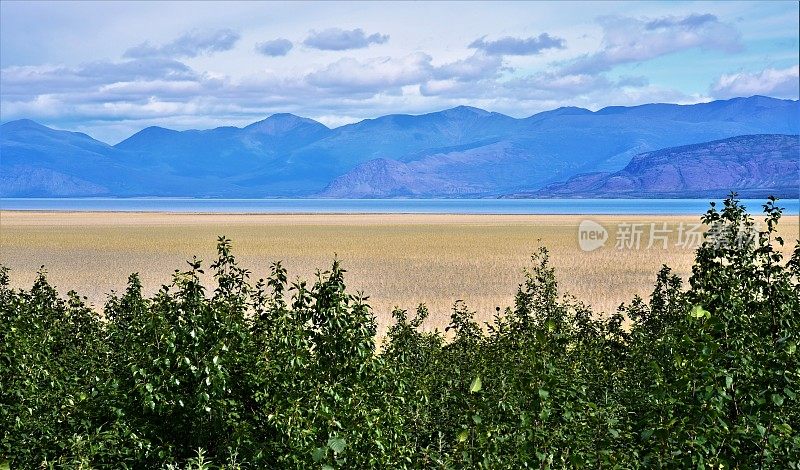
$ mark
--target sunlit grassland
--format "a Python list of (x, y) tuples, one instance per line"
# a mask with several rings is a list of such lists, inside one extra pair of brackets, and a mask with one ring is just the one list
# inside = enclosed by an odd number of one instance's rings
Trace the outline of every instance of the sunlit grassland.
[[(49, 279), (62, 293), (73, 288), (95, 305), (102, 306), (107, 292), (123, 290), (129, 273), (139, 272), (148, 295), (170, 280), (173, 270), (187, 268), (185, 261), (195, 255), (209, 262), (215, 258), (216, 237), (223, 234), (233, 240), (234, 252), (242, 265), (252, 270), (255, 278), (267, 275), (271, 261), (282, 260), (292, 278), (311, 279), (316, 269), (326, 269), (336, 254), (348, 271), (348, 287), (368, 294), (382, 331), (389, 322), (392, 307), (414, 308), (418, 303), (426, 303), (432, 312), (427, 327), (441, 329), (447, 324), (452, 304), (459, 299), (478, 312), (477, 319), (490, 319), (496, 307), (508, 307), (530, 256), (540, 244), (548, 248), (563, 290), (594, 306), (595, 311), (610, 312), (637, 294), (647, 297), (660, 265), (667, 264), (685, 279), (689, 276), (694, 250), (676, 246), (678, 224), (696, 224), (700, 217), (648, 215), (626, 216), (399, 215), (326, 215), (85, 213), (5, 212), (0, 213), (0, 263), (10, 267), (13, 286), (29, 288), (41, 264), (46, 267)], [(605, 225), (610, 235), (604, 247), (588, 253), (578, 248), (578, 223), (587, 218)], [(639, 249), (618, 249), (615, 245), (619, 224), (640, 223), (643, 231)], [(786, 216), (779, 230), (788, 243), (784, 250), (788, 254), (798, 234), (798, 216)], [(670, 233), (666, 250), (659, 241), (648, 249), (650, 223), (666, 223)]]

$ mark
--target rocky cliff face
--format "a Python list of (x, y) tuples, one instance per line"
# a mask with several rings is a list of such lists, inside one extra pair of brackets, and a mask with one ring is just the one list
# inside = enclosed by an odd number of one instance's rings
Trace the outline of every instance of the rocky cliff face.
[(743, 195), (761, 197), (772, 194), (783, 197), (797, 197), (800, 186), (800, 137), (796, 135), (745, 135), (706, 143), (669, 148), (636, 155), (623, 170), (611, 173), (594, 173), (577, 175), (562, 183), (552, 184), (540, 190), (512, 194), (516, 197), (665, 197), (719, 196), (731, 191), (736, 191)]
[(319, 196), (333, 198), (381, 198), (404, 197), (457, 197), (480, 196), (486, 189), (486, 185), (470, 184), (444, 176), (437, 175), (435, 172), (421, 171), (419, 162), (404, 163), (389, 159), (375, 159), (360, 165), (352, 171), (342, 176), (335, 178)]

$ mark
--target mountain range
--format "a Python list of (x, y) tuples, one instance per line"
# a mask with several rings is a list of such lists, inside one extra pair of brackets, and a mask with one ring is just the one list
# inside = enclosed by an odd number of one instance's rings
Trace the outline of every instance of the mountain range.
[[(797, 160), (796, 143), (800, 127), (800, 102), (757, 96), (690, 105), (652, 104), (629, 107), (609, 107), (594, 111), (569, 106), (519, 119), (466, 106), (420, 115), (389, 115), (331, 129), (316, 121), (289, 114), (275, 114), (243, 128), (223, 127), (207, 130), (176, 131), (160, 127), (148, 127), (112, 147), (85, 134), (52, 129), (29, 120), (10, 121), (0, 126), (0, 193), (3, 197), (160, 196), (221, 197), (492, 197), (511, 195), (518, 197), (586, 197), (587, 191), (595, 191), (593, 198), (621, 195), (682, 195), (686, 191), (717, 190), (694, 185), (692, 178), (717, 180), (719, 187), (737, 185), (782, 188), (797, 187), (797, 173), (786, 170)], [(735, 155), (745, 157), (744, 167), (774, 168), (779, 173), (771, 183), (766, 171), (753, 177), (728, 171)], [(758, 150), (776, 146), (786, 146), (787, 164), (775, 165)], [(636, 176), (646, 165), (651, 174), (670, 170), (682, 177), (666, 177), (653, 184), (653, 178)], [(715, 154), (702, 145), (738, 136), (752, 136), (720, 146)], [(704, 159), (719, 161), (714, 172), (702, 172)], [(681, 168), (691, 162), (692, 170), (681, 173)], [(586, 185), (587, 177), (600, 186)], [(778, 137), (761, 134), (785, 134)]]

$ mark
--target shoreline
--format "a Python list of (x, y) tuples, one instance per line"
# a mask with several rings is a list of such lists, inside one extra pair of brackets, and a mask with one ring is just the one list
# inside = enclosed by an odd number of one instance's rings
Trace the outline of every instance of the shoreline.
[[(625, 216), (700, 216), (708, 210), (714, 201), (721, 208), (721, 199), (706, 198), (684, 199), (446, 199), (197, 199), (190, 198), (114, 199), (74, 199), (70, 198), (40, 199), (0, 199), (0, 212), (69, 213), (142, 214), (233, 215), (288, 215), (321, 216), (392, 215), (415, 216), (433, 215), (440, 216), (582, 216), (586, 217)], [(797, 200), (785, 199), (777, 203), (785, 209), (786, 216), (800, 215), (800, 204)], [(741, 198), (741, 204), (753, 213), (758, 213), (766, 200)]]
[(491, 214), (413, 213), (262, 213), (214, 212), (109, 211), (18, 211), (0, 210), (0, 224), (8, 227), (41, 225), (55, 229), (76, 226), (174, 225), (178, 226), (204, 224), (241, 224), (246, 226), (279, 224), (313, 226), (329, 226), (336, 225), (353, 227), (389, 225), (393, 226), (440, 225), (446, 226), (461, 225), (514, 226), (551, 225), (555, 223), (576, 227), (583, 220), (627, 221), (644, 220), (651, 222), (700, 222), (700, 215), (672, 214)]
[[(139, 214), (152, 215), (159, 214), (182, 215), (198, 215), (211, 216), (215, 215), (230, 216), (234, 215), (251, 216), (299, 215), (304, 216), (368, 216), (372, 215), (433, 216), (511, 216), (534, 217), (561, 216), (589, 217), (594, 216), (630, 216), (634, 217), (649, 216), (690, 217), (695, 215), (699, 218), (701, 214), (685, 212), (639, 212), (635, 213), (605, 212), (578, 213), (570, 212), (529, 213), (499, 212), (366, 212), (268, 212), (200, 211), (171, 211), (165, 210), (161, 211), (135, 210), (62, 210), (40, 209), (0, 209), (0, 213), (18, 213), (73, 214)], [(798, 215), (798, 213), (785, 213), (782, 215)]]

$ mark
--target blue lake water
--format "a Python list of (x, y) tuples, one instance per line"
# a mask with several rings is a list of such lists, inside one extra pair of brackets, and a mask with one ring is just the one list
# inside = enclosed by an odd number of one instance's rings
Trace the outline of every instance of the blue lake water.
[[(677, 214), (700, 215), (708, 209), (710, 199), (212, 199), (178, 198), (0, 198), (0, 210), (89, 211), (223, 213), (424, 213), (467, 214)], [(800, 210), (800, 200), (780, 200), (779, 205), (785, 208), (785, 214), (798, 214)], [(742, 200), (751, 213), (760, 212), (764, 200)]]

